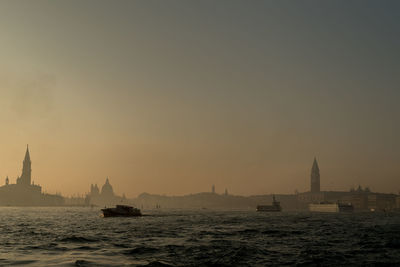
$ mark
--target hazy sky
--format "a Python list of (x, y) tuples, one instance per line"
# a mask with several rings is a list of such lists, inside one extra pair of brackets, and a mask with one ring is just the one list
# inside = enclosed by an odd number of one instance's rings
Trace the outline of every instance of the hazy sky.
[(396, 192), (400, 189), (400, 104), (400, 1), (213, 1), (84, 1), (78, 0), (58, 1), (2, 0), (0, 6), (0, 185), (9, 176), (12, 184), (21, 172), (26, 143), (30, 144), (33, 180), (50, 193), (60, 192), (65, 195), (88, 192), (91, 183), (103, 184), (108, 175), (116, 193), (133, 197), (142, 192), (179, 195), (210, 190), (213, 183), (221, 194), (226, 187), (232, 194), (290, 193), (309, 190), (309, 177), (314, 155), (318, 159), (321, 171), (321, 190), (347, 190), (352, 186), (370, 186), (373, 191)]

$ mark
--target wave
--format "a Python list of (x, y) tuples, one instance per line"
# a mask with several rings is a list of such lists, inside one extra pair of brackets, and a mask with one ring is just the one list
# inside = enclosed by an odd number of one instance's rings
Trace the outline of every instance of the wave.
[(92, 213), (88, 213), (87, 209), (73, 209), (78, 215), (65, 214), (62, 210), (48, 209), (49, 216), (45, 220), (35, 213), (27, 216), (25, 212), (16, 210), (5, 210), (0, 219), (0, 245), (0, 266), (22, 264), (38, 266), (56, 265), (93, 266), (188, 266), (225, 266), (318, 265), (327, 266), (372, 265), (376, 262), (389, 266), (400, 266), (400, 214), (389, 217), (383, 217), (378, 214), (353, 214), (349, 216), (287, 213), (280, 215), (259, 214), (255, 212), (193, 212), (173, 214), (160, 212), (160, 216), (151, 216), (136, 220), (105, 220)]
[(65, 237), (59, 240), (60, 242), (64, 242), (81, 243), (86, 243), (97, 242), (97, 240), (96, 239), (72, 235), (74, 236), (71, 236)]
[(171, 265), (161, 261), (154, 261), (147, 264), (143, 265), (136, 265), (139, 267), (171, 267), (176, 265)]
[(132, 249), (126, 250), (123, 253), (123, 254), (128, 255), (138, 255), (151, 254), (155, 253), (159, 251), (159, 249), (151, 247), (148, 247), (143, 246)]

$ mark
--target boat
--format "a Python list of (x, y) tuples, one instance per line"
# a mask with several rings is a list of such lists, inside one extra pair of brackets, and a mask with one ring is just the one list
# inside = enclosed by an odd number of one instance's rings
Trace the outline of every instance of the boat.
[(354, 210), (354, 205), (353, 207), (352, 203), (338, 203), (339, 211), (340, 212), (353, 212)]
[(309, 210), (312, 212), (353, 212), (354, 210), (354, 208), (352, 204), (350, 203), (339, 203), (325, 202), (322, 202), (314, 204), (309, 204)]
[(127, 217), (142, 216), (140, 209), (135, 208), (131, 206), (125, 205), (116, 205), (116, 207), (114, 208), (107, 208), (101, 209), (104, 217)]
[(259, 212), (280, 212), (282, 209), (280, 205), (280, 202), (276, 201), (275, 196), (274, 194), (273, 196), (273, 200), (272, 205), (258, 205), (256, 209)]

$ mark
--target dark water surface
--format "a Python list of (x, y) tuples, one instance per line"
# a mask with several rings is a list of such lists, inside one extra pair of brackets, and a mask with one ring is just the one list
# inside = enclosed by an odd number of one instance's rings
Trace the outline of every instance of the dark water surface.
[(280, 213), (192, 211), (174, 211), (146, 212), (151, 215), (138, 218), (101, 218), (99, 210), (86, 208), (8, 208), (0, 208), (0, 265), (25, 264), (34, 266), (61, 265), (94, 266), (104, 265), (109, 266), (259, 266), (282, 265), (375, 265), (400, 266), (400, 214), (366, 213), (342, 214)]

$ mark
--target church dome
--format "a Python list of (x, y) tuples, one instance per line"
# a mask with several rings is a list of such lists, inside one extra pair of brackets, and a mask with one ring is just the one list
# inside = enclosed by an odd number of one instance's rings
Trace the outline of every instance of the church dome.
[(102, 187), (101, 191), (101, 195), (104, 197), (110, 197), (114, 196), (113, 189), (110, 183), (109, 184), (109, 179), (107, 178), (105, 183)]

